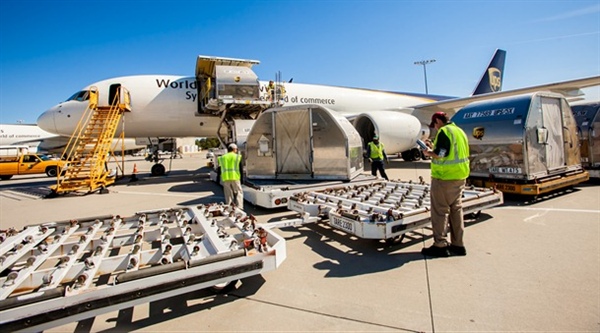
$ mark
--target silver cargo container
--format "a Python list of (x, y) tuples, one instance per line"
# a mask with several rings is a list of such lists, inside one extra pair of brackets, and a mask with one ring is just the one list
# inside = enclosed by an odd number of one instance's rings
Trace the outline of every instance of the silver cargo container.
[(349, 121), (345, 118), (326, 108), (315, 105), (303, 105), (270, 109), (259, 116), (247, 137), (245, 167), (247, 179), (318, 180), (351, 180), (363, 171), (363, 157), (361, 137)]
[(536, 180), (573, 171), (582, 170), (579, 146), (576, 131), (576, 123), (568, 103), (562, 95), (548, 92), (539, 92), (473, 103), (466, 106), (453, 116), (452, 121), (464, 130), (469, 139), (471, 170), (470, 177), (479, 177), (487, 179), (508, 179), (519, 182)]
[[(581, 161), (584, 168), (589, 169), (587, 171), (600, 169), (600, 101), (594, 102), (578, 103), (571, 106), (573, 114), (577, 123), (577, 127), (581, 149)], [(591, 176), (597, 174), (595, 173), (589, 172)]]

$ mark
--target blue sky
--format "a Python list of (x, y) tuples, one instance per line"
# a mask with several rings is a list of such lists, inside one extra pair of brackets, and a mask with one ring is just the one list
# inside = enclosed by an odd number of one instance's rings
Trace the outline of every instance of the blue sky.
[[(88, 84), (111, 77), (140, 74), (172, 74), (193, 76), (197, 54), (259, 60), (261, 64), (253, 68), (261, 80), (272, 79), (279, 70), (284, 80), (298, 82), (424, 93), (423, 67), (414, 65), (417, 60), (436, 59), (427, 68), (428, 91), (433, 95), (466, 96), (471, 94), (496, 48), (506, 49), (507, 53), (503, 90), (584, 77), (600, 75), (600, 1), (561, 1), (344, 1), (340, 0), (294, 1), (197, 1), (193, 0), (141, 1), (1, 0), (0, 5), (0, 123), (35, 123), (38, 115)], [(600, 88), (586, 89), (589, 99), (600, 99)]]

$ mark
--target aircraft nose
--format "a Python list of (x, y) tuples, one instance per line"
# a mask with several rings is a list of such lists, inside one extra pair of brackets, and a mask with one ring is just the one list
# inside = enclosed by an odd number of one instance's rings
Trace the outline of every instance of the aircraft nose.
[(48, 132), (56, 134), (58, 133), (56, 126), (55, 119), (55, 114), (56, 112), (55, 107), (44, 112), (38, 117), (37, 122), (38, 127)]

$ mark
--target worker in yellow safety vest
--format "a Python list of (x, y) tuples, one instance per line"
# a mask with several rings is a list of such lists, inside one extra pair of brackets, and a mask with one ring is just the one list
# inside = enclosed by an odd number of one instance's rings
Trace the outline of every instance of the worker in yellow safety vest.
[(371, 164), (371, 172), (373, 176), (377, 176), (377, 170), (384, 179), (389, 180), (385, 170), (383, 162), (389, 163), (384, 147), (383, 143), (380, 143), (378, 135), (375, 135), (372, 141), (368, 143), (366, 152), (366, 156), (369, 160)]
[[(421, 249), (424, 255), (435, 257), (446, 257), (451, 255), (466, 256), (466, 249), (463, 242), (464, 224), (462, 201), (462, 196), (466, 181), (470, 173), (469, 160), (469, 148), (468, 139), (464, 131), (448, 119), (447, 115), (443, 112), (437, 112), (432, 117), (430, 127), (438, 130), (433, 143), (428, 142), (429, 149), (424, 151), (424, 155), (431, 157), (431, 186), (430, 190), (431, 210), (431, 218), (433, 231), (434, 245)], [(446, 215), (450, 226), (451, 239), (449, 244), (447, 240)]]
[(238, 207), (243, 210), (243, 190), (241, 184), (241, 163), (242, 159), (240, 154), (238, 154), (238, 148), (236, 144), (230, 144), (228, 147), (228, 152), (218, 158), (220, 169), (220, 175), (223, 185), (225, 199), (225, 203), (230, 206), (233, 202)]

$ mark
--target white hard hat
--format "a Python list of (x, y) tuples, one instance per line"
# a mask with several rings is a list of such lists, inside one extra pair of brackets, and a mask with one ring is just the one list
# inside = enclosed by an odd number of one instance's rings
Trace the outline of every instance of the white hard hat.
[(237, 145), (233, 143), (228, 146), (230, 149), (238, 149)]

